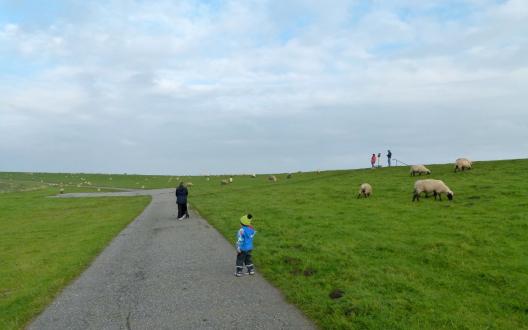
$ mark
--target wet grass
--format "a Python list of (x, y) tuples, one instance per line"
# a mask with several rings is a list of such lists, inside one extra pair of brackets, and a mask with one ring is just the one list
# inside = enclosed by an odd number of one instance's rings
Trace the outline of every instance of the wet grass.
[[(48, 305), (61, 289), (82, 272), (109, 242), (118, 233), (140, 213), (149, 202), (149, 197), (62, 199), (45, 198), (46, 196), (58, 194), (59, 188), (36, 189), (41, 186), (26, 183), (11, 182), (5, 186), (5, 193), (0, 194), (0, 329), (19, 329)], [(87, 189), (74, 187), (76, 191), (87, 191)]]

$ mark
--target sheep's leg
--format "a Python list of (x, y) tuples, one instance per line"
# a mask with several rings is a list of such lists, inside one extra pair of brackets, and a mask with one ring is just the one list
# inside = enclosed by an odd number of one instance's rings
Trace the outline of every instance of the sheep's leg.
[(419, 201), (419, 194), (415, 191), (413, 195), (413, 197), (412, 201), (414, 202), (415, 200), (418, 201)]
[(357, 198), (358, 200), (360, 198), (361, 194), (362, 193), (358, 193)]

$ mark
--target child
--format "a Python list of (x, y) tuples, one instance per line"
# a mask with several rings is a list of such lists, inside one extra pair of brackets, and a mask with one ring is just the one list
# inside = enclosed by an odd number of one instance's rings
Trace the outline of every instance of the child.
[(253, 247), (253, 238), (256, 232), (251, 225), (252, 214), (248, 214), (241, 217), (240, 221), (241, 227), (237, 234), (236, 251), (237, 249), (236, 270), (235, 276), (239, 277), (243, 275), (243, 267), (245, 263), (249, 275), (254, 275), (255, 273), (254, 267), (252, 263), (252, 258), (251, 254)]

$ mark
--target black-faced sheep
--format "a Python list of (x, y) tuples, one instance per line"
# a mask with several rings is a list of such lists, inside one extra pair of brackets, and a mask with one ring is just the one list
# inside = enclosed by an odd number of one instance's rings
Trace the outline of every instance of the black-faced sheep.
[(372, 189), (371, 185), (367, 183), (364, 183), (360, 185), (360, 187), (357, 198), (359, 198), (362, 196), (366, 198), (370, 197), (370, 196), (372, 193)]
[(454, 173), (455, 172), (459, 171), (470, 170), (472, 167), (472, 162), (468, 159), (464, 158), (460, 158), (455, 161)]
[(420, 175), (425, 174), (429, 175), (432, 172), (423, 165), (412, 165), (410, 170), (410, 174), (411, 176), (415, 176), (416, 174)]
[(424, 180), (419, 180), (415, 182), (413, 196), (413, 201), (419, 201), (420, 195), (422, 193), (429, 194), (427, 193), (433, 193), (436, 201), (437, 195), (441, 201), (442, 200), (441, 195), (446, 194), (449, 200), (453, 199), (454, 194), (444, 182), (440, 180), (430, 179)]
[(277, 182), (277, 180), (276, 176), (272, 175), (268, 177), (268, 180), (273, 182)]

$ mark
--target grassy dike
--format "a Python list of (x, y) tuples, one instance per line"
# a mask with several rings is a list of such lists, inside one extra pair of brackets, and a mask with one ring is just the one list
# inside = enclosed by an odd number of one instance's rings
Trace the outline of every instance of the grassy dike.
[[(477, 162), (470, 172), (453, 173), (451, 165), (429, 165), (433, 173), (429, 178), (442, 179), (455, 193), (454, 201), (426, 199), (411, 203), (413, 182), (418, 178), (410, 177), (406, 167), (300, 174), (287, 181), (282, 175), (277, 183), (247, 183), (249, 179), (236, 178), (232, 186), (212, 187), (210, 191), (191, 195), (191, 203), (227, 238), (233, 242), (240, 215), (248, 211), (255, 215), (256, 237), (254, 259), (260, 272), (283, 292), (287, 299), (298, 306), (323, 329), (365, 328), (376, 329), (475, 329), (479, 328), (512, 329), (528, 328), (528, 160)], [(358, 187), (363, 181), (373, 184), (374, 195), (369, 199), (356, 199)]]
[(58, 189), (48, 188), (34, 190), (36, 186), (30, 184), (4, 183), (4, 188), (15, 188), (24, 192), (0, 193), (0, 329), (17, 329), (21, 328), (48, 305), (62, 288), (81, 273), (89, 264), (125, 226), (138, 216), (150, 201), (150, 197), (127, 197), (68, 199), (45, 198), (58, 193)]

